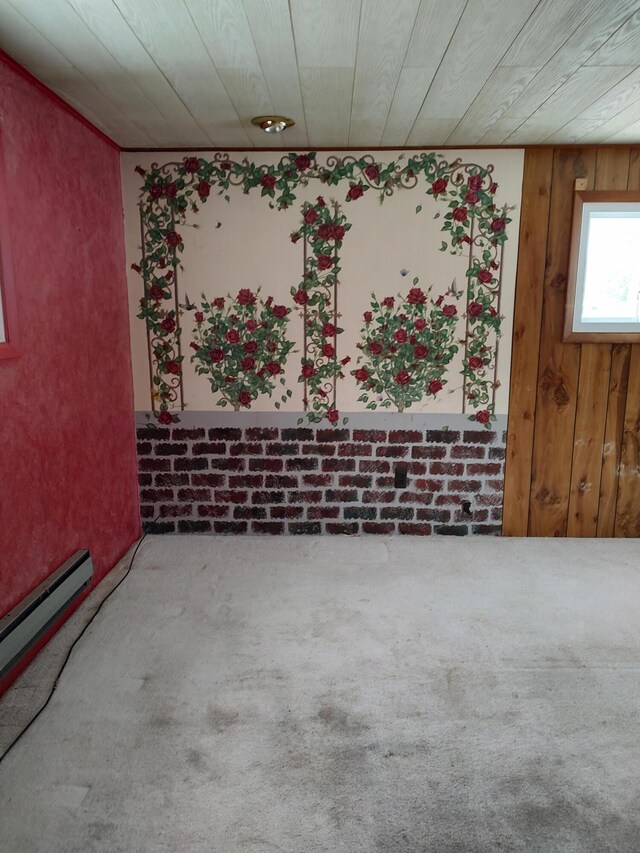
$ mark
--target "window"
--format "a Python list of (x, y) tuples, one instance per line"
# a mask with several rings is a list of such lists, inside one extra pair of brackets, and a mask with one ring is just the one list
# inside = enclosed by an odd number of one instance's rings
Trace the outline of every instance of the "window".
[(637, 260), (640, 243), (640, 193), (636, 192), (577, 192), (575, 200), (564, 337), (564, 341), (583, 341), (620, 342), (640, 340), (640, 271)]

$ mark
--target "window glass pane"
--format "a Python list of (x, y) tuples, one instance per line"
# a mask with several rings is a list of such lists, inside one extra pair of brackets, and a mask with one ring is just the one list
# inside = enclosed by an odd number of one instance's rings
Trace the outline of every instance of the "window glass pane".
[(589, 215), (589, 226), (581, 321), (586, 323), (598, 321), (619, 322), (632, 322), (640, 319), (640, 267), (637, 262), (640, 249), (640, 212), (591, 211)]

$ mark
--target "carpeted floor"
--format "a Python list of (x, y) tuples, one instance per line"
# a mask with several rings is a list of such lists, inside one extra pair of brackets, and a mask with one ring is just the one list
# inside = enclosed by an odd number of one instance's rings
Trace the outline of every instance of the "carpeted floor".
[(151, 537), (141, 547), (134, 569), (77, 646), (51, 705), (0, 766), (0, 849), (5, 853), (354, 853), (476, 853), (494, 851), (597, 853), (640, 850), (640, 547), (637, 541), (466, 539), (211, 538)]

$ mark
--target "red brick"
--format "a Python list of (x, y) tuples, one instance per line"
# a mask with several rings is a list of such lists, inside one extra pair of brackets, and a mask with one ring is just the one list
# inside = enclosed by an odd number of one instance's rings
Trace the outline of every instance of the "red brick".
[(194, 455), (224, 455), (226, 452), (226, 444), (223, 442), (198, 442), (193, 444), (192, 451)]
[(169, 471), (171, 467), (171, 460), (167, 458), (156, 459), (158, 458), (140, 459), (138, 466), (141, 472), (150, 471), (156, 472), (159, 471)]
[(384, 489), (395, 488), (395, 477), (390, 475), (386, 475), (384, 476), (380, 476), (376, 478), (376, 487), (380, 489)]
[(395, 530), (395, 524), (391, 522), (382, 523), (378, 522), (365, 521), (362, 525), (363, 532), (369, 534), (392, 534)]
[(326, 456), (334, 456), (336, 452), (336, 445), (330, 444), (303, 444), (301, 448), (303, 455)]
[(493, 535), (500, 535), (502, 531), (501, 525), (497, 524), (494, 525), (490, 524), (473, 524), (472, 527), (472, 531), (474, 534)]
[(438, 492), (442, 490), (443, 484), (443, 480), (427, 479), (417, 479), (415, 482), (415, 488), (421, 491)]
[(305, 474), (303, 477), (303, 484), (317, 487), (330, 485), (333, 481), (333, 477), (332, 474)]
[(162, 518), (171, 517), (182, 517), (192, 515), (192, 506), (189, 504), (172, 504), (170, 505), (162, 505), (160, 508), (160, 515)]
[(229, 477), (229, 487), (232, 488), (251, 489), (263, 487), (264, 476), (260, 474), (242, 474), (240, 475), (234, 475)]
[(237, 472), (245, 470), (245, 460), (242, 458), (230, 458), (212, 457), (210, 460), (211, 469), (216, 470), (235, 471)]
[(360, 460), (358, 466), (359, 471), (365, 473), (373, 472), (382, 473), (388, 473), (391, 467), (389, 462), (380, 460)]
[(211, 428), (208, 432), (208, 436), (209, 440), (214, 441), (220, 440), (225, 441), (236, 441), (241, 439), (242, 431), (238, 428)]
[(206, 520), (180, 520), (178, 523), (178, 533), (192, 533), (211, 532), (211, 522)]
[(239, 521), (218, 521), (214, 522), (214, 532), (225, 534), (235, 534), (246, 533), (248, 527), (247, 522)]
[(319, 429), (316, 434), (316, 442), (343, 442), (349, 440), (349, 429)]
[(497, 462), (492, 462), (488, 463), (467, 463), (466, 470), (468, 475), (497, 475), (501, 473), (502, 465)]
[(496, 439), (496, 433), (488, 430), (484, 430), (480, 431), (476, 430), (467, 430), (463, 432), (463, 439), (464, 443), (475, 444), (492, 444)]
[(456, 494), (441, 494), (436, 496), (435, 501), (435, 506), (457, 506), (460, 504), (461, 500), (460, 496)]
[(504, 484), (502, 480), (490, 479), (487, 481), (487, 485), (492, 491), (496, 491), (503, 492)]
[(168, 487), (173, 486), (181, 486), (189, 484), (189, 474), (185, 473), (159, 473), (155, 475), (155, 485)]
[(214, 498), (216, 503), (222, 503), (243, 504), (247, 502), (248, 494), (246, 491), (238, 490), (216, 490), (214, 493)]
[(326, 500), (332, 502), (339, 502), (343, 503), (348, 502), (353, 502), (358, 500), (358, 494), (356, 489), (328, 489), (326, 492)]
[(254, 427), (245, 429), (245, 436), (248, 441), (255, 441), (276, 440), (278, 437), (278, 428), (270, 428)]
[(313, 440), (314, 432), (311, 428), (285, 428), (281, 430), (281, 439), (284, 441), (309, 441)]
[(483, 459), (485, 456), (485, 452), (486, 448), (482, 446), (471, 446), (457, 445), (451, 449), (451, 458), (460, 458), (469, 459), (473, 458), (478, 459)]
[(267, 511), (265, 507), (247, 506), (235, 506), (234, 508), (233, 515), (234, 519), (247, 520), (255, 520), (266, 519)]
[(251, 504), (279, 504), (284, 502), (285, 496), (283, 491), (254, 491), (251, 497)]
[(313, 491), (294, 491), (289, 493), (289, 503), (321, 503), (322, 501), (323, 495), (321, 491)]
[(441, 522), (439, 523), (449, 522), (451, 518), (451, 513), (449, 510), (432, 508), (418, 508), (416, 515), (418, 520), (422, 521)]
[(376, 457), (399, 458), (403, 458), (409, 454), (409, 447), (406, 445), (401, 445), (397, 446), (380, 446), (376, 448)]
[(423, 435), (422, 431), (412, 430), (393, 430), (389, 432), (389, 443), (417, 443), (423, 441)]
[(372, 444), (363, 444), (347, 443), (338, 445), (338, 456), (343, 457), (349, 457), (353, 456), (368, 457), (372, 455)]
[(293, 522), (289, 524), (288, 529), (290, 534), (295, 535), (317, 535), (321, 533), (321, 524), (318, 522), (310, 522)]
[(491, 508), (491, 520), (502, 521), (503, 510), (501, 506)]
[(166, 534), (175, 532), (175, 522), (171, 521), (161, 521), (163, 522), (155, 521), (145, 521), (142, 526), (142, 532), (156, 534)]
[(137, 439), (142, 440), (146, 439), (161, 440), (167, 440), (170, 436), (170, 430), (167, 428), (163, 428), (153, 424), (150, 424), (143, 427), (137, 428), (136, 433)]
[(295, 458), (286, 460), (286, 471), (312, 471), (318, 469), (318, 459), (314, 458)]
[(149, 455), (152, 451), (152, 446), (151, 442), (147, 441), (144, 442), (138, 441), (136, 445), (137, 455), (141, 456), (142, 455)]
[(284, 465), (283, 460), (274, 458), (255, 458), (249, 460), (249, 470), (252, 471), (278, 472), (282, 471)]
[(337, 535), (343, 534), (350, 535), (356, 535), (359, 531), (359, 524), (356, 522), (345, 522), (341, 523), (331, 522), (326, 522), (326, 532), (330, 534)]
[(259, 455), (262, 454), (263, 448), (261, 443), (257, 442), (238, 442), (229, 445), (229, 455), (234, 456), (245, 456), (255, 454)]
[[(153, 479), (151, 473), (139, 473), (138, 476), (138, 484), (140, 487), (147, 486), (151, 485)], [(161, 483), (156, 483), (156, 485), (164, 485)], [(156, 475), (159, 476), (164, 476), (162, 475)]]
[(191, 476), (191, 485), (198, 486), (219, 487), (225, 485), (225, 475), (216, 473), (193, 473)]
[(149, 488), (140, 490), (140, 497), (141, 501), (156, 502), (169, 500), (169, 501), (173, 500), (173, 489), (147, 489)]
[(490, 447), (489, 450), (488, 458), (492, 460), (505, 460), (506, 451), (504, 447)]
[(183, 456), (187, 453), (188, 447), (186, 443), (177, 443), (168, 442), (164, 443), (158, 443), (155, 448), (155, 452), (156, 456)]
[(371, 490), (373, 491), (364, 491), (362, 497), (362, 502), (365, 504), (379, 504), (394, 503), (396, 496), (396, 492), (391, 490), (387, 491)]
[(434, 475), (445, 475), (460, 476), (464, 474), (464, 470), (465, 468), (464, 463), (447, 463), (436, 461), (438, 462), (431, 462), (429, 468), (430, 473)]
[(339, 476), (339, 485), (342, 487), (370, 488), (372, 484), (372, 475), (354, 474), (343, 474)]
[(211, 489), (203, 488), (183, 488), (178, 490), (177, 495), (177, 500), (182, 501), (211, 501)]
[(252, 524), (252, 532), (256, 533), (273, 535), (284, 534), (284, 522), (268, 521), (254, 521)]
[(465, 525), (439, 525), (435, 527), (434, 532), (439, 535), (464, 536), (468, 534), (468, 527)]
[(150, 519), (154, 518), (156, 514), (155, 507), (152, 505), (140, 505), (140, 515), (142, 519)]
[(415, 535), (426, 536), (431, 535), (432, 531), (431, 525), (427, 523), (421, 523), (399, 522), (398, 527), (399, 532), (404, 535)]
[(416, 503), (426, 505), (432, 504), (433, 498), (433, 492), (417, 492), (401, 491), (399, 499), (401, 504), (410, 503)]
[(203, 457), (197, 458), (188, 457), (184, 458), (176, 458), (173, 463), (175, 471), (185, 471), (206, 470), (208, 467), (208, 460)]
[(482, 484), (480, 480), (472, 480), (456, 479), (454, 480), (450, 480), (448, 484), (448, 492), (462, 492), (467, 493), (474, 492), (478, 492), (482, 489)]
[(266, 451), (266, 455), (271, 456), (293, 456), (299, 454), (299, 444), (293, 443), (274, 442), (265, 444)]
[(265, 488), (275, 488), (279, 489), (284, 488), (298, 488), (298, 477), (291, 475), (267, 475), (265, 479)]
[(380, 512), (380, 519), (392, 519), (411, 520), (414, 515), (414, 509), (411, 507), (406, 507), (383, 507)]
[(413, 461), (409, 464), (407, 469), (409, 474), (417, 476), (425, 475), (427, 472), (427, 467), (426, 463)]
[(455, 444), (460, 441), (460, 432), (451, 430), (426, 430), (426, 441), (444, 444)]
[(476, 497), (477, 503), (484, 506), (502, 506), (503, 496), (499, 493), (495, 494), (478, 494)]
[(431, 446), (412, 446), (412, 458), (417, 459), (443, 459), (446, 455), (446, 447), (439, 445), (435, 445)]
[(304, 507), (291, 506), (287, 505), (288, 506), (275, 506), (270, 509), (270, 514), (271, 518), (280, 519), (292, 519), (301, 518), (304, 514)]
[(311, 520), (318, 519), (338, 518), (340, 513), (340, 506), (310, 506), (307, 511), (307, 518)]
[(350, 472), (355, 471), (356, 464), (354, 459), (324, 459), (322, 462), (322, 471), (327, 472)]
[(228, 516), (229, 506), (223, 506), (211, 504), (198, 505), (198, 516), (203, 517), (224, 518)]
[(201, 428), (187, 428), (173, 427), (171, 436), (173, 440), (181, 440), (192, 439), (190, 440), (204, 439), (205, 435), (205, 430)]
[(369, 442), (378, 443), (387, 441), (387, 432), (382, 430), (360, 429), (353, 429), (353, 440), (356, 442)]

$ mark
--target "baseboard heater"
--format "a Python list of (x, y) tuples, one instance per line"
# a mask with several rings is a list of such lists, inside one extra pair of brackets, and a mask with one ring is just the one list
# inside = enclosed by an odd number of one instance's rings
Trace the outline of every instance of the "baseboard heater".
[(79, 550), (74, 554), (9, 613), (0, 620), (0, 679), (7, 673), (47, 630), (51, 625), (90, 584), (93, 574), (93, 564), (88, 550)]

